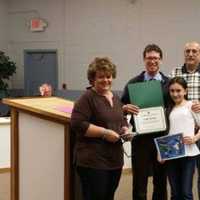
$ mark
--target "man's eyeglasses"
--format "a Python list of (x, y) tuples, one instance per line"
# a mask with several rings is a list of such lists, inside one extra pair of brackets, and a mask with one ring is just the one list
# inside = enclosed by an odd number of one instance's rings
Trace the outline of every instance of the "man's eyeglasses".
[(160, 57), (145, 57), (146, 60), (153, 60), (157, 61), (160, 60)]
[(200, 51), (196, 49), (186, 49), (185, 52), (187, 55), (191, 53), (194, 54), (198, 54)]

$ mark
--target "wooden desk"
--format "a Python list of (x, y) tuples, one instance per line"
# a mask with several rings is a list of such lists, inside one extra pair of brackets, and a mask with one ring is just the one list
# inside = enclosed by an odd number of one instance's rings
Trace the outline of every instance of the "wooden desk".
[(70, 170), (70, 142), (69, 123), (71, 114), (60, 111), (60, 108), (65, 107), (69, 110), (73, 107), (73, 102), (55, 97), (38, 97), (36, 98), (12, 99), (3, 99), (3, 103), (11, 106), (11, 200), (72, 200), (72, 187), (70, 184), (71, 175)]

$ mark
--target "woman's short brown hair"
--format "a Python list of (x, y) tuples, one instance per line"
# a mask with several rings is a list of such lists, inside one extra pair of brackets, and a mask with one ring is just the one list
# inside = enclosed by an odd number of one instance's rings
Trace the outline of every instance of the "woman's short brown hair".
[(116, 65), (112, 63), (112, 62), (109, 58), (105, 57), (96, 57), (89, 65), (88, 67), (87, 76), (88, 79), (90, 84), (93, 85), (93, 83), (95, 79), (96, 73), (97, 71), (101, 71), (110, 72), (113, 78), (116, 78)]

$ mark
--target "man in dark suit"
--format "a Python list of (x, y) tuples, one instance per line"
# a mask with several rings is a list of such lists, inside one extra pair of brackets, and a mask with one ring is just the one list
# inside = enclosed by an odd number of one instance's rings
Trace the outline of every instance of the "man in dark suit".
[[(167, 200), (166, 175), (165, 164), (162, 164), (157, 161), (157, 153), (156, 148), (154, 142), (154, 138), (161, 136), (165, 134), (165, 132), (158, 132), (156, 133), (152, 133), (141, 135), (137, 135), (133, 138), (132, 143), (132, 160), (133, 182), (133, 200), (147, 200), (147, 185), (148, 181), (149, 171), (152, 170), (153, 180), (153, 191), (152, 200)], [(139, 111), (138, 105), (131, 105), (128, 91), (128, 84), (133, 83), (140, 82), (149, 81), (153, 79), (161, 82), (164, 98), (164, 100), (167, 95), (167, 85), (169, 80), (160, 70), (160, 65), (162, 61), (163, 55), (162, 51), (159, 46), (154, 44), (150, 44), (145, 47), (143, 54), (143, 59), (145, 67), (145, 70), (135, 77), (128, 81), (128, 82), (124, 89), (123, 94), (121, 99), (124, 104), (123, 109), (125, 112), (130, 113), (136, 115)], [(132, 125), (134, 126), (133, 120), (131, 120)]]

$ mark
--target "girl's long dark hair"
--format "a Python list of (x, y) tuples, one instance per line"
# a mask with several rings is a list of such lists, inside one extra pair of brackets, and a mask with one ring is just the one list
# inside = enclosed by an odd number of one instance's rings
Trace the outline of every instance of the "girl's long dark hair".
[[(169, 113), (170, 114), (172, 110), (175, 105), (175, 103), (172, 99), (169, 93), (169, 90), (170, 86), (176, 83), (180, 85), (186, 90), (187, 90), (187, 83), (184, 78), (180, 77), (176, 77), (172, 78), (169, 82), (168, 87), (168, 94), (169, 98), (166, 111), (167, 117), (169, 117)], [(187, 99), (187, 96), (185, 96), (185, 99)]]
[[(175, 77), (171, 79), (168, 84), (168, 96), (167, 100), (166, 115), (167, 128), (166, 133), (168, 133), (169, 129), (169, 116), (172, 110), (175, 105), (175, 103), (172, 99), (169, 93), (169, 89), (171, 85), (176, 83), (180, 85), (185, 89), (187, 89), (187, 83), (184, 78), (180, 77)], [(187, 99), (187, 96), (184, 98)]]

